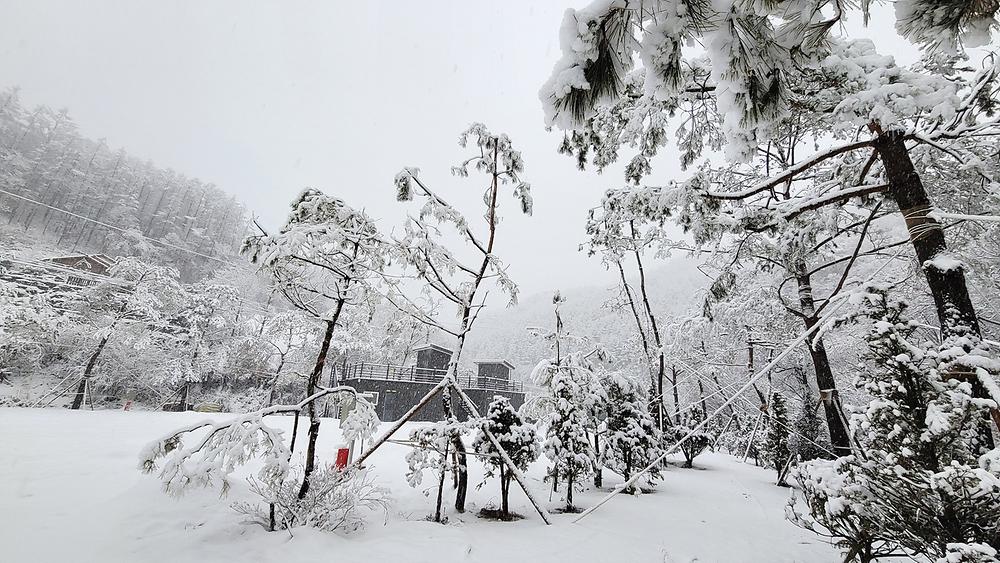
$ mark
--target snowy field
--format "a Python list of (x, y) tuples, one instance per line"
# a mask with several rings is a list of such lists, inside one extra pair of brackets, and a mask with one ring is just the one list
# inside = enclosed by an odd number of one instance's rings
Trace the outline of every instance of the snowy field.
[[(157, 478), (137, 472), (137, 453), (145, 443), (185, 423), (225, 414), (0, 409), (0, 544), (7, 562), (273, 561), (460, 562), (572, 561), (577, 562), (742, 562), (839, 561), (836, 549), (784, 520), (784, 507), (790, 492), (772, 485), (773, 472), (742, 463), (727, 455), (706, 453), (695, 460), (696, 469), (669, 468), (655, 493), (635, 497), (619, 496), (579, 524), (570, 523), (574, 515), (553, 514), (554, 525), (545, 527), (515, 484), (511, 494), (511, 508), (527, 518), (510, 524), (482, 520), (475, 515), (483, 507), (498, 501), (498, 484), (492, 479), (478, 490), (482, 467), (472, 459), (468, 513), (459, 515), (450, 510), (447, 526), (423, 520), (433, 511), (433, 499), (405, 484), (405, 445), (387, 444), (372, 457), (379, 483), (392, 489), (393, 504), (388, 514), (372, 514), (364, 531), (343, 535), (299, 529), (269, 533), (230, 508), (231, 502), (252, 499), (241, 477), (222, 503), (216, 490), (200, 490), (176, 500), (162, 493)], [(336, 420), (324, 420), (320, 442), (323, 459), (332, 460), (333, 446), (340, 440)], [(540, 496), (545, 494), (543, 459), (530, 467), (529, 476)], [(589, 490), (578, 495), (577, 504), (591, 506), (604, 492)], [(270, 424), (290, 431), (292, 417), (273, 417)], [(620, 479), (605, 472), (605, 485), (620, 483)], [(558, 508), (560, 500), (552, 497), (549, 508)]]

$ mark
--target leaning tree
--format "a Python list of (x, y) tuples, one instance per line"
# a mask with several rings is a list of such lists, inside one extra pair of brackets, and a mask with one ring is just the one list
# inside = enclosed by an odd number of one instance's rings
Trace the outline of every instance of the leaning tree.
[[(334, 334), (347, 308), (371, 306), (377, 293), (372, 290), (373, 283), (382, 273), (386, 259), (384, 242), (372, 219), (363, 212), (350, 207), (344, 200), (307, 188), (292, 204), (292, 210), (284, 226), (274, 236), (264, 232), (245, 240), (243, 251), (273, 278), (276, 287), (291, 305), (323, 324), (323, 334), (318, 353), (304, 391), (306, 397), (316, 397), (320, 388), (320, 378), (326, 362)], [(304, 498), (310, 487), (309, 478), (315, 467), (316, 443), (320, 428), (319, 411), (314, 400), (310, 400), (305, 406), (310, 420), (305, 464), (299, 498)]]
[(178, 273), (175, 269), (158, 266), (129, 257), (118, 261), (109, 271), (110, 277), (87, 289), (80, 304), (80, 311), (91, 323), (98, 340), (85, 364), (71, 405), (71, 409), (81, 409), (87, 396), (91, 394), (91, 382), (99, 368), (100, 361), (110, 341), (125, 327), (146, 329), (160, 323), (173, 312), (177, 311), (184, 299), (183, 292), (178, 280)]

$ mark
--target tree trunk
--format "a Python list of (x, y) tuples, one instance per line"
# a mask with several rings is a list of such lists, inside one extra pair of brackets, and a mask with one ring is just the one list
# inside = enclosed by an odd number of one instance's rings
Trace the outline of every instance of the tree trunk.
[[(598, 462), (595, 469), (594, 486), (599, 488), (603, 485), (602, 466), (598, 460)], [(596, 458), (600, 460), (601, 455), (600, 444), (600, 436), (595, 428), (594, 441)]]
[[(835, 380), (822, 338), (816, 338), (807, 347), (813, 364), (817, 388), (823, 403), (824, 412), (834, 453), (838, 456), (850, 455), (851, 449), (849, 434), (841, 415)], [(799, 303), (804, 316), (803, 320), (807, 331), (811, 330), (818, 321), (812, 290), (810, 278), (806, 264), (800, 261), (795, 266), (796, 270), (795, 275), (798, 288)]]
[[(460, 434), (454, 431), (451, 436), (451, 444), (454, 449), (456, 458), (456, 466), (455, 470), (456, 482), (456, 491), (455, 508), (458, 513), (465, 513), (465, 503), (467, 495), (468, 479), (466, 450)], [(450, 386), (443, 389), (442, 398), (445, 416), (447, 420), (458, 420), (454, 412)], [(457, 365), (455, 369), (457, 373)]]
[[(815, 369), (816, 383), (819, 388), (832, 446), (836, 455), (841, 456), (851, 455), (851, 445), (848, 431), (844, 424), (844, 420), (839, 410), (840, 406), (834, 377), (822, 339), (816, 339), (808, 349)], [(813, 316), (805, 319), (806, 330), (810, 330), (818, 321)]]
[[(642, 345), (645, 356), (650, 368), (650, 397), (657, 396), (659, 404), (655, 415), (658, 426), (662, 431), (663, 425), (663, 410), (662, 406), (663, 398), (663, 371), (660, 370), (658, 379), (652, 372), (652, 362), (649, 344), (647, 335), (633, 297), (631, 288), (628, 283), (621, 260), (616, 260), (616, 264), (619, 272), (623, 290), (637, 326), (637, 330), (641, 338)], [(649, 409), (653, 407), (653, 401), (650, 401)]]
[(447, 461), (449, 453), (448, 450), (448, 444), (446, 443), (445, 451), (442, 456), (442, 463), (441, 472), (439, 478), (439, 484), (436, 502), (435, 517), (435, 522), (441, 523), (443, 498), (443, 492), (445, 477), (447, 470)]
[(567, 476), (566, 485), (567, 492), (566, 501), (566, 511), (574, 511), (573, 498), (573, 475), (571, 474)]
[(506, 471), (506, 465), (502, 463), (499, 467), (501, 488), (501, 515), (505, 517), (509, 516), (509, 503), (508, 499), (509, 487), (509, 478)]
[[(647, 293), (644, 269), (639, 250), (636, 246), (634, 253), (639, 274), (640, 286), (640, 292), (645, 310), (650, 322), (650, 326), (654, 339), (654, 343), (658, 357), (657, 374), (657, 381), (662, 382), (665, 370), (665, 356), (662, 342), (655, 316), (653, 313)], [(636, 240), (636, 233), (634, 221), (630, 221), (630, 230), (633, 241)], [(657, 422), (662, 429), (662, 421), (661, 414), (662, 408), (657, 408)], [(662, 405), (662, 396), (660, 399)]]
[(98, 347), (89, 359), (76, 393), (70, 409), (78, 410), (82, 407), (88, 383), (94, 368), (100, 355), (105, 347), (110, 336), (104, 336), (99, 343)]
[[(626, 483), (631, 479), (632, 468), (630, 452), (626, 451), (624, 455), (624, 473), (623, 477)], [(629, 494), (634, 493), (635, 487), (630, 485), (625, 492)]]
[[(320, 428), (320, 422), (314, 400), (307, 405), (310, 419), (306, 457), (302, 484), (298, 494), (299, 499), (304, 498), (310, 488), (310, 476), (314, 469), (316, 444)], [(338, 317), (343, 307), (344, 300), (340, 299), (337, 303), (332, 320), (327, 321), (326, 327), (320, 349), (312, 372), (308, 381), (306, 394), (307, 398), (315, 394), (326, 359)]]
[(675, 424), (680, 425), (680, 418), (679, 395), (677, 383), (677, 375), (676, 366), (672, 365), (671, 368), (671, 380), (673, 403), (673, 413)]
[[(898, 130), (883, 132), (874, 127), (878, 135), (873, 145), (882, 162), (889, 185), (887, 195), (895, 201), (903, 217), (919, 264), (924, 274), (934, 301), (943, 339), (968, 335), (981, 338), (979, 322), (967, 286), (963, 269), (959, 267), (941, 267), (932, 262), (936, 257), (947, 252), (946, 240), (939, 222), (927, 214), (933, 208), (926, 191), (914, 167), (904, 140), (904, 133)], [(988, 398), (989, 394), (979, 379), (973, 375), (957, 374), (955, 376), (970, 380), (975, 398)], [(988, 426), (980, 432), (985, 445), (992, 450), (993, 440)], [(991, 413), (995, 424), (1000, 428), (1000, 414), (995, 408)]]
[(702, 420), (706, 420), (708, 418), (707, 407), (703, 385), (701, 378), (697, 380), (699, 390), (700, 402), (701, 409), (702, 413)]
[(934, 302), (944, 338), (971, 332), (980, 337), (980, 327), (967, 287), (963, 270), (959, 268), (940, 268), (926, 264), (940, 254), (948, 251), (943, 231), (937, 220), (926, 215), (932, 208), (930, 200), (914, 167), (905, 145), (902, 132), (894, 130), (879, 135), (875, 141), (875, 147), (883, 164), (889, 184), (888, 194), (896, 203), (904, 218), (909, 235), (918, 260), (927, 280)]

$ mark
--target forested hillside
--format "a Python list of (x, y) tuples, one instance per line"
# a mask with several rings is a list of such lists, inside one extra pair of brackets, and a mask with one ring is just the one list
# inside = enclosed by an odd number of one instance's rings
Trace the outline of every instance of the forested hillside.
[(0, 92), (0, 223), (10, 230), (5, 238), (53, 246), (63, 253), (105, 253), (112, 256), (155, 256), (157, 261), (177, 268), (185, 281), (200, 279), (218, 267), (210, 258), (234, 255), (248, 231), (248, 213), (240, 201), (217, 187), (112, 147), (102, 139), (94, 140), (81, 135), (69, 112), (43, 106), (23, 107), (17, 87)]

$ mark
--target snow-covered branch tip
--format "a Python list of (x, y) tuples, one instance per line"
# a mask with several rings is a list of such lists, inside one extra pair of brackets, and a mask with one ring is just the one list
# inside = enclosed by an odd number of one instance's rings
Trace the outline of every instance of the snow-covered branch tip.
[[(374, 408), (350, 386), (340, 386), (322, 389), (296, 404), (272, 406), (221, 421), (205, 420), (182, 427), (148, 444), (140, 453), (138, 469), (147, 474), (157, 469), (157, 462), (162, 459), (159, 475), (166, 493), (179, 496), (194, 486), (209, 487), (219, 482), (223, 495), (227, 493), (230, 485), (229, 477), (235, 469), (255, 457), (263, 459), (263, 466), (257, 475), (264, 482), (280, 482), (288, 475), (291, 452), (285, 444), (282, 431), (264, 423), (264, 417), (275, 414), (300, 412), (318, 399), (333, 394), (345, 393), (354, 396), (359, 407), (354, 410), (374, 417)], [(352, 424), (356, 435), (370, 434), (376, 424), (356, 419)], [(189, 447), (183, 443), (184, 436), (204, 429), (206, 433)]]

